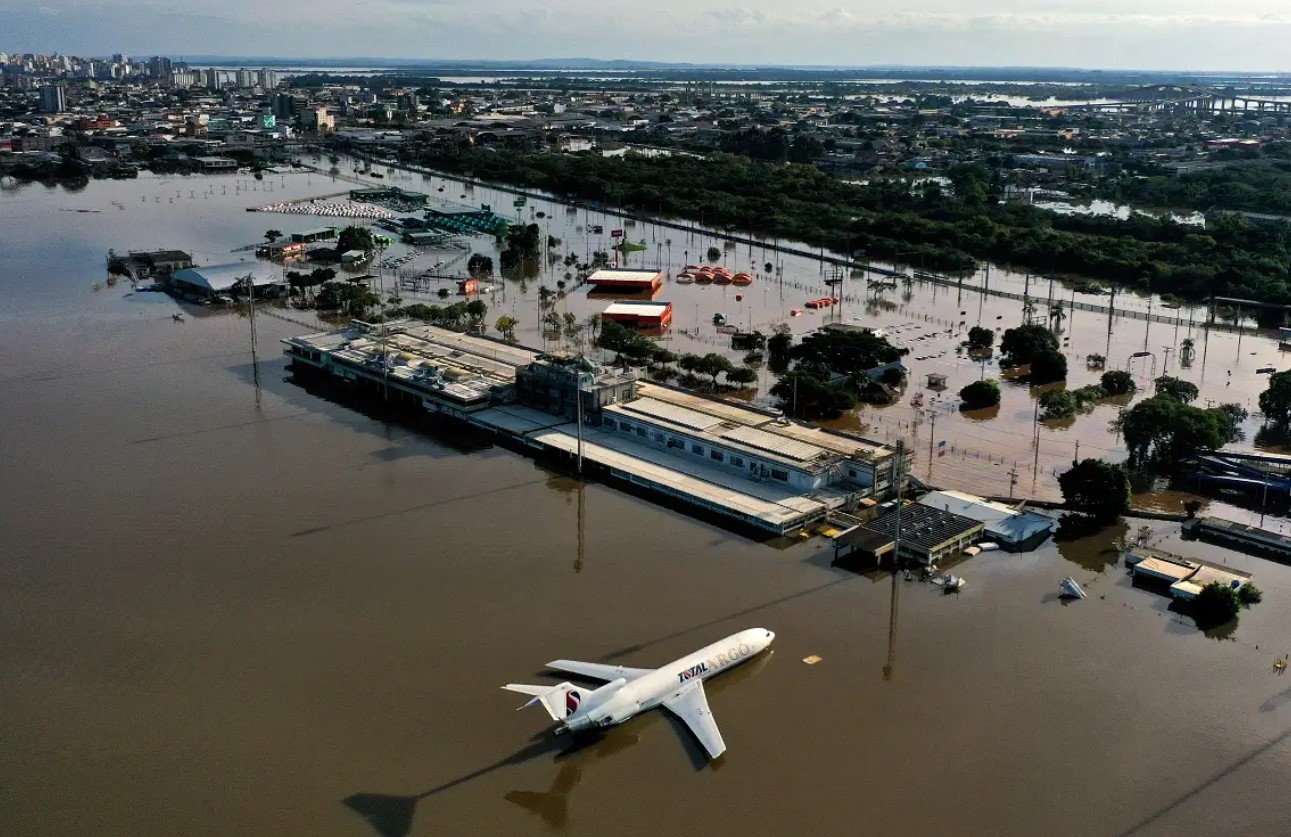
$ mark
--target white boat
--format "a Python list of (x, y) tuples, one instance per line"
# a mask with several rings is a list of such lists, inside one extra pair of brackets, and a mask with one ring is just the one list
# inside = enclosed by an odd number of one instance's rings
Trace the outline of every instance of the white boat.
[(1060, 583), (1060, 596), (1063, 598), (1078, 599), (1082, 599), (1086, 598), (1086, 594), (1082, 587), (1070, 577), (1066, 577)]
[(965, 580), (951, 573), (947, 573), (933, 582), (943, 587), (946, 592), (956, 592), (962, 588), (965, 584)]

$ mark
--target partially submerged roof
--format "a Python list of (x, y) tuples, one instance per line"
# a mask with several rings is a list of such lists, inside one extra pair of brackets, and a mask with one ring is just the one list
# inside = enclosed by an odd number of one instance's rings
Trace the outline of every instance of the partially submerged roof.
[(901, 539), (903, 546), (911, 546), (928, 551), (959, 537), (981, 531), (984, 527), (981, 522), (956, 514), (916, 503), (899, 508), (865, 525), (869, 529), (894, 537), (899, 513), (901, 525)]
[(592, 285), (613, 285), (618, 284), (635, 286), (640, 285), (651, 284), (662, 279), (662, 271), (657, 271), (615, 268), (602, 268), (594, 272), (588, 277), (587, 282)]
[(188, 268), (176, 271), (173, 275), (173, 279), (218, 293), (227, 291), (250, 276), (255, 287), (261, 287), (280, 283), (277, 271), (255, 263), (247, 262)]
[(945, 490), (929, 492), (920, 499), (919, 503), (983, 522), (992, 536), (1006, 539), (1012, 542), (1023, 541), (1044, 532), (1052, 531), (1056, 526), (1056, 521), (1048, 516), (1026, 511), (963, 492)]
[(662, 317), (672, 306), (670, 302), (637, 301), (621, 301), (613, 303), (606, 308), (602, 315), (611, 317), (618, 316), (629, 316)]

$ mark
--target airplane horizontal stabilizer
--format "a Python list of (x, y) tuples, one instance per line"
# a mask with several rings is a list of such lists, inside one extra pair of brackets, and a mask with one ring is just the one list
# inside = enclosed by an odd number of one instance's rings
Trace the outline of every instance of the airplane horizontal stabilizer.
[(567, 682), (553, 686), (518, 684), (505, 684), (502, 689), (534, 696), (516, 711), (527, 708), (537, 703), (541, 703), (553, 720), (562, 720), (575, 712), (582, 701), (582, 689)]

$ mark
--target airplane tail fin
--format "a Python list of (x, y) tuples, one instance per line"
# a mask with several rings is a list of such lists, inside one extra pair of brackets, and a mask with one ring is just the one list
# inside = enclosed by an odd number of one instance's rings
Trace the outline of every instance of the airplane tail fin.
[(564, 682), (555, 686), (516, 684), (508, 684), (502, 687), (510, 691), (531, 695), (533, 698), (517, 709), (523, 709), (540, 702), (553, 720), (561, 721), (576, 712), (584, 696), (584, 690), (568, 682)]

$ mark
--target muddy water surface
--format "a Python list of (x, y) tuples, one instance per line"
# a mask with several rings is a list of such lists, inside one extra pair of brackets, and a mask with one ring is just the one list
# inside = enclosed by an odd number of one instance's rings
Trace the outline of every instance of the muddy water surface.
[[(176, 183), (94, 184), (75, 197), (33, 187), (0, 197), (0, 221), (13, 235), (0, 272), (6, 479), (1, 481), (0, 734), (0, 832), (7, 834), (269, 835), (654, 834), (679, 827), (716, 833), (859, 832), (996, 835), (1284, 834), (1291, 826), (1282, 799), (1291, 758), (1291, 681), (1272, 672), (1273, 658), (1291, 651), (1291, 569), (1168, 539), (1165, 546), (1253, 571), (1267, 599), (1234, 627), (1206, 637), (1155, 595), (1129, 586), (1107, 550), (1116, 532), (1022, 556), (986, 552), (957, 567), (969, 585), (951, 598), (926, 585), (835, 569), (821, 540), (772, 548), (593, 482), (583, 487), (511, 453), (302, 388), (277, 357), (275, 342), (300, 328), (260, 317), (260, 364), (251, 363), (247, 320), (231, 312), (172, 321), (170, 301), (90, 288), (107, 247), (184, 246), (213, 255), (258, 237), (267, 223), (230, 198), (221, 211), (170, 208)], [(681, 727), (657, 713), (612, 730), (602, 741), (568, 754), (500, 683), (545, 681), (540, 664), (560, 656), (655, 666), (750, 625), (777, 631), (775, 652), (711, 683), (709, 699), (731, 752), (709, 768)], [(1226, 390), (1219, 356), (1255, 363), (1212, 334), (1209, 359), (1191, 372)], [(1054, 594), (1066, 574), (1088, 585), (1090, 599), (1064, 606)], [(1029, 414), (1030, 392), (1010, 387), (1001, 415)], [(59, 206), (103, 206), (101, 215), (58, 213)], [(1071, 324), (1092, 345), (1103, 328)], [(949, 354), (932, 367), (959, 369)]]

